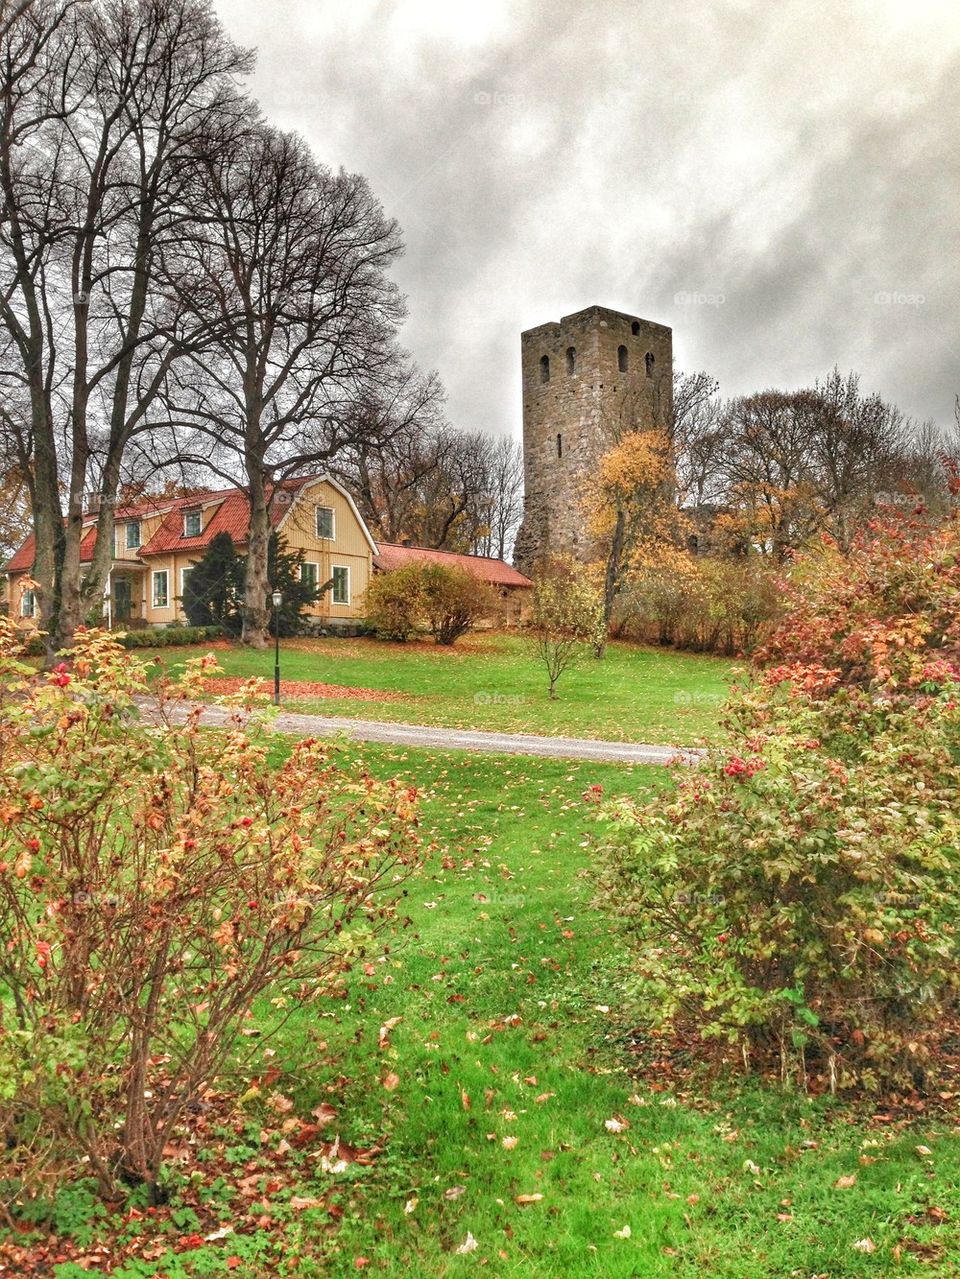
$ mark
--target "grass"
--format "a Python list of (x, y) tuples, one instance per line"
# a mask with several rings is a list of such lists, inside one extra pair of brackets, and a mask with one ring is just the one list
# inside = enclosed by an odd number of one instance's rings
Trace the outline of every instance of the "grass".
[[(729, 1083), (694, 1091), (688, 1081), (635, 1077), (629, 1044), (634, 1015), (624, 1000), (625, 958), (593, 896), (590, 871), (598, 817), (582, 792), (599, 783), (607, 794), (651, 795), (672, 783), (668, 771), (551, 761), (502, 759), (349, 745), (342, 748), (344, 766), (406, 777), (423, 789), (422, 824), (431, 855), (409, 893), (412, 927), (388, 956), (354, 975), (346, 1001), (298, 1009), (254, 1069), (278, 1071), (276, 1084), (304, 1117), (321, 1101), (335, 1106), (343, 1140), (385, 1148), (371, 1166), (328, 1175), (303, 1158), (303, 1196), (334, 1194), (340, 1222), (334, 1231), (327, 1210), (272, 1204), (271, 1228), (157, 1256), (150, 1269), (122, 1266), (119, 1279), (149, 1274), (176, 1279), (214, 1274), (376, 1275), (546, 1277), (770, 1279), (775, 1276), (885, 1276), (895, 1272), (955, 1275), (960, 1243), (960, 1144), (949, 1120), (919, 1116), (911, 1125), (878, 1122), (824, 1102)], [(255, 1155), (261, 1126), (275, 1131), (280, 1121), (259, 1101), (250, 1104), (245, 1138), (235, 1137), (238, 1178)], [(239, 1223), (238, 1194), (225, 1184), (215, 1204), (224, 1225)], [(56, 1279), (79, 1279), (80, 1268), (59, 1267)], [(617, 1115), (630, 1124), (622, 1133), (605, 1127)], [(266, 1003), (259, 1013), (265, 1026), (275, 1013)], [(840, 1189), (837, 1180), (855, 1174), (855, 1185)], [(392, 1029), (381, 1048), (378, 1032), (390, 1022)], [(516, 1203), (519, 1195), (543, 1195), (529, 1204)], [(470, 1236), (476, 1250), (457, 1253)], [(853, 1247), (870, 1239), (874, 1253)]]
[[(297, 701), (297, 710), (312, 709), (318, 713), (450, 727), (688, 745), (716, 733), (717, 713), (738, 666), (725, 659), (613, 642), (602, 661), (586, 656), (561, 676), (558, 701), (548, 700), (545, 671), (528, 642), (518, 636), (481, 634), (464, 637), (451, 649), (423, 643), (400, 645), (365, 639), (290, 640), (282, 642), (281, 667), (283, 680), (318, 681), (403, 695), (401, 700), (367, 701), (332, 699)], [(273, 678), (274, 650), (256, 651), (236, 645), (216, 653), (227, 676)], [(142, 651), (167, 666), (180, 665), (193, 650), (172, 648)]]

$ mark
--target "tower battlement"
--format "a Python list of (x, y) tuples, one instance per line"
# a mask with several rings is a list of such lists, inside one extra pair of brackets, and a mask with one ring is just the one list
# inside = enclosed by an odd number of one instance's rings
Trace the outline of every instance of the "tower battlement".
[(672, 375), (672, 329), (648, 320), (595, 305), (557, 320), (545, 323), (521, 333), (522, 371), (524, 479), (524, 514), (513, 558), (519, 570), (529, 573), (538, 559), (551, 554), (569, 554), (581, 560), (590, 559), (590, 542), (583, 505), (589, 482), (601, 457), (625, 431), (667, 426), (671, 407)]

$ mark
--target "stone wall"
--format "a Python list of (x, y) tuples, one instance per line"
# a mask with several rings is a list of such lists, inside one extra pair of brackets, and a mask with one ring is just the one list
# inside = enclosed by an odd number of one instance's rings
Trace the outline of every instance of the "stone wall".
[(522, 333), (522, 369), (524, 474), (524, 514), (513, 556), (518, 570), (530, 574), (538, 557), (564, 552), (584, 561), (592, 558), (584, 506), (586, 492), (598, 460), (624, 430), (666, 426), (671, 408), (672, 370), (672, 331), (666, 326), (596, 306)]

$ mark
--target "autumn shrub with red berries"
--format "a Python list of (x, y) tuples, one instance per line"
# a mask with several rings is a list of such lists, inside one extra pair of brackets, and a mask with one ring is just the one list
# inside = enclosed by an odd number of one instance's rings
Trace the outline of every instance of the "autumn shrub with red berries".
[(791, 609), (763, 652), (757, 678), (730, 703), (728, 745), (682, 777), (671, 802), (618, 809), (606, 847), (602, 885), (634, 946), (636, 992), (652, 1024), (692, 1033), (708, 1052), (713, 1043), (749, 1067), (776, 1067), (783, 1078), (832, 1087), (927, 1086), (936, 1072), (939, 1043), (956, 1015), (960, 977), (960, 529), (955, 519), (935, 528), (916, 520), (872, 526), (846, 558), (830, 546), (797, 564), (789, 581)]
[(39, 674), (21, 661), (12, 628), (0, 617), (0, 1096), (0, 1114), (7, 1142), (6, 1185), (26, 1184), (43, 1168), (81, 1157), (108, 1195), (122, 1179), (157, 1187), (166, 1143), (242, 1041), (256, 997), (269, 990), (277, 1008), (338, 993), (347, 968), (395, 924), (404, 880), (416, 863), (415, 794), (406, 786), (345, 774), (319, 742), (300, 741), (280, 766), (268, 765), (266, 730), (239, 708), (228, 731), (202, 730), (193, 714), (175, 724), (168, 694), (197, 692), (212, 658), (195, 661), (179, 689), (159, 689), (159, 710), (142, 715), (137, 699), (147, 691), (144, 665), (103, 632), (79, 633), (70, 660)]

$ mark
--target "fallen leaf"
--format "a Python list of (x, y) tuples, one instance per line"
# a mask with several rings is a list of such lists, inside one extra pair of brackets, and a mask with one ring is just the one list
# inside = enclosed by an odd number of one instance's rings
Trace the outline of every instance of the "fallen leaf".
[(416, 1210), (419, 1201), (417, 1197), (414, 1196), (407, 1200), (404, 1209), (405, 1215), (411, 1215)]
[(471, 1100), (467, 1090), (461, 1090), (461, 1101), (463, 1110), (468, 1112), (471, 1108)]
[(391, 1071), (384, 1076), (382, 1083), (385, 1090), (389, 1091), (393, 1091), (399, 1086), (400, 1078), (396, 1073)]
[(530, 1194), (523, 1194), (515, 1196), (515, 1202), (520, 1205), (530, 1204), (542, 1201), (545, 1197), (543, 1193), (537, 1192)]
[(381, 1049), (387, 1046), (390, 1032), (403, 1020), (402, 1016), (398, 1016), (389, 1019), (380, 1027), (378, 1041), (378, 1045)]
[(855, 1241), (852, 1246), (855, 1250), (866, 1253), (873, 1253), (876, 1249), (876, 1245), (871, 1238), (867, 1237), (862, 1239)]
[(316, 1208), (320, 1208), (325, 1206), (324, 1200), (315, 1197), (299, 1196), (292, 1196), (289, 1201), (290, 1207), (295, 1211), (299, 1211)]
[(455, 1253), (461, 1255), (471, 1253), (479, 1247), (477, 1241), (469, 1230), (463, 1243), (455, 1249)]
[(630, 1126), (628, 1121), (621, 1116), (616, 1115), (611, 1118), (606, 1120), (604, 1125), (607, 1130), (612, 1133), (621, 1133), (628, 1130)]
[(205, 1241), (212, 1242), (222, 1239), (233, 1233), (233, 1226), (223, 1226), (205, 1236)]
[(753, 1161), (748, 1159), (743, 1162), (743, 1169), (755, 1177), (760, 1175), (762, 1169)]
[(518, 1142), (518, 1138), (515, 1136), (505, 1136), (502, 1140), (502, 1145), (504, 1149), (511, 1150), (517, 1146)]
[(847, 1189), (853, 1187), (857, 1182), (857, 1173), (842, 1175), (834, 1182), (835, 1188), (842, 1189)]
[(455, 1185), (444, 1191), (444, 1198), (451, 1201), (459, 1199), (466, 1191), (466, 1186), (462, 1185)]
[(614, 1237), (628, 1239), (631, 1237), (631, 1227), (627, 1224), (621, 1229), (614, 1232)]

